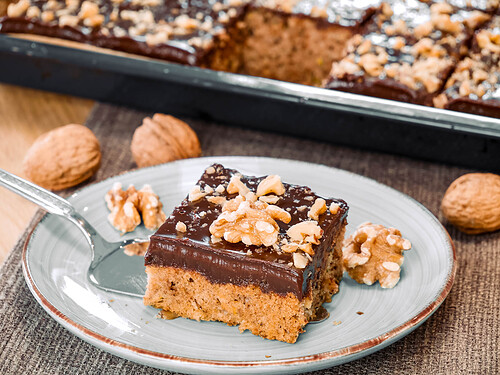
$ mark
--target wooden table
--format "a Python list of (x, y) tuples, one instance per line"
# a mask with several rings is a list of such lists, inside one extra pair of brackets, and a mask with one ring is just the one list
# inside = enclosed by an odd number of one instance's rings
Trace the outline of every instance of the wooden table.
[[(0, 84), (0, 113), (1, 117), (0, 154), (0, 168), (19, 175), (23, 177), (22, 162), (27, 150), (39, 135), (56, 127), (71, 123), (83, 123), (88, 115), (94, 103), (90, 100), (8, 85)], [(27, 225), (37, 206), (3, 188), (0, 188), (0, 265)]]

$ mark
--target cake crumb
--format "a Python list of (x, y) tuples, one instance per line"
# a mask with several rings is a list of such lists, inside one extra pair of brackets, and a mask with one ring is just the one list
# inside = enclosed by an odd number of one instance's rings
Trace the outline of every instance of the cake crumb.
[(357, 311), (356, 314), (361, 315), (365, 314), (363, 313), (365, 312)]
[(343, 322), (339, 321), (333, 321), (333, 325), (337, 326), (341, 324)]

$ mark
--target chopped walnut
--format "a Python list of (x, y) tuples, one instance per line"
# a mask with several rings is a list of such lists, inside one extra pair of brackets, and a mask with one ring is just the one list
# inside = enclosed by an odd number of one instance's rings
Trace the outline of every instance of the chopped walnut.
[(43, 22), (47, 23), (53, 21), (55, 17), (54, 16), (54, 12), (52, 11), (43, 11), (40, 17)]
[(433, 104), (436, 108), (440, 108), (443, 109), (446, 105), (448, 103), (448, 99), (445, 93), (442, 93), (437, 96), (433, 98)]
[(111, 224), (117, 229), (124, 233), (133, 231), (141, 222), (141, 217), (146, 228), (150, 230), (155, 230), (165, 221), (166, 216), (162, 210), (163, 205), (159, 200), (158, 196), (152, 191), (150, 186), (146, 185), (140, 190), (136, 190), (132, 184), (125, 192), (120, 183), (116, 183), (110, 191), (106, 194), (105, 198), (108, 208), (111, 212), (108, 217)]
[(314, 244), (318, 244), (320, 243), (319, 239), (323, 236), (323, 231), (316, 221), (304, 221), (291, 226), (287, 231), (287, 235), (291, 238), (293, 242), (301, 243), (306, 242)]
[(121, 184), (115, 184), (111, 190), (106, 194), (105, 198), (108, 208), (111, 212), (107, 218), (114, 227), (124, 233), (133, 231), (141, 222), (140, 215), (136, 207), (138, 204), (138, 197), (136, 187), (131, 186), (125, 191), (122, 190)]
[(273, 219), (281, 221), (285, 223), (289, 223), (291, 219), (291, 215), (286, 211), (279, 207), (274, 205), (268, 205), (265, 209), (266, 211)]
[(382, 288), (392, 288), (396, 285), (400, 278), (400, 267), (404, 261), (402, 252), (410, 249), (411, 245), (410, 241), (401, 237), (401, 232), (394, 228), (387, 228), (382, 225), (377, 225), (370, 223), (365, 223), (360, 225), (352, 235), (344, 241), (343, 256), (343, 261), (344, 267), (352, 278), (357, 282), (371, 285), (378, 280)]
[(293, 253), (293, 263), (296, 268), (302, 269), (306, 267), (308, 263), (308, 260), (306, 256), (300, 253)]
[(226, 189), (229, 194), (233, 194), (237, 193), (243, 196), (244, 196), (250, 192), (250, 190), (241, 180), (241, 175), (235, 175), (233, 176), (232, 176), (228, 185)]
[(189, 193), (188, 198), (189, 201), (192, 202), (196, 201), (200, 199), (201, 199), (207, 195), (206, 193), (201, 191), (201, 189), (199, 185), (195, 185), (191, 190)]
[(31, 4), (30, 5), (30, 0), (21, 0), (16, 3), (10, 3), (8, 6), (7, 11), (7, 15), (10, 17), (20, 17), (27, 11)]
[(83, 19), (90, 18), (94, 16), (99, 14), (99, 6), (94, 2), (87, 0), (82, 2), (78, 16)]
[(26, 16), (29, 18), (36, 18), (40, 17), (41, 12), (39, 8), (35, 6), (30, 6), (26, 12)]
[(417, 39), (420, 39), (426, 37), (432, 33), (433, 29), (433, 24), (430, 20), (429, 22), (425, 22), (420, 24), (416, 26), (414, 30), (414, 34)]
[(185, 233), (187, 231), (187, 227), (186, 224), (180, 221), (178, 222), (177, 222), (175, 227), (176, 231), (183, 233)]
[(500, 54), (500, 34), (495, 34), (489, 30), (482, 30), (476, 35), (476, 39), (480, 48), (483, 49), (488, 50), (494, 54)]
[(285, 194), (285, 189), (281, 181), (281, 177), (277, 175), (269, 175), (263, 180), (258, 184), (256, 195), (258, 197), (266, 195), (270, 193), (273, 193), (279, 196)]
[(337, 203), (333, 202), (332, 202), (329, 208), (330, 213), (334, 215), (338, 213), (340, 209), (340, 207)]
[(79, 18), (77, 16), (69, 15), (64, 15), (59, 18), (59, 26), (63, 27), (66, 26), (75, 27), (77, 26), (79, 22)]
[(370, 76), (374, 76), (374, 77), (378, 76), (383, 72), (383, 68), (382, 64), (378, 61), (378, 59), (376, 55), (372, 53), (368, 53), (366, 54), (365, 54), (360, 57), (359, 64)]
[(218, 185), (215, 189), (215, 192), (221, 194), (225, 192), (225, 188), (224, 185), (220, 184), (222, 185)]
[(212, 235), (217, 238), (223, 238), (227, 241), (233, 243), (242, 242), (247, 245), (263, 246), (271, 246), (277, 242), (278, 238), (279, 227), (272, 215), (273, 212), (267, 211), (268, 205), (260, 201), (255, 202), (247, 201), (244, 196), (240, 195), (224, 204), (222, 212), (218, 217), (211, 225), (209, 230)]
[(279, 200), (280, 199), (278, 196), (274, 195), (262, 195), (264, 196), (260, 196), (259, 199), (261, 201), (270, 204), (276, 204)]
[(327, 209), (326, 202), (325, 200), (321, 198), (317, 198), (314, 203), (311, 207), (308, 213), (308, 217), (314, 220), (318, 221), (319, 219), (319, 215), (323, 214)]
[(221, 196), (209, 196), (206, 198), (210, 203), (222, 206), (227, 202), (226, 198)]

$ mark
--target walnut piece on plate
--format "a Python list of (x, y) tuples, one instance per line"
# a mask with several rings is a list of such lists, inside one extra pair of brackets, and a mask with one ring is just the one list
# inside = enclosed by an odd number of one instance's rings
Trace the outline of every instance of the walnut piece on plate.
[(350, 277), (359, 283), (370, 285), (378, 281), (382, 288), (392, 288), (396, 285), (400, 278), (400, 271), (404, 258), (402, 252), (411, 249), (411, 244), (409, 240), (402, 238), (400, 230), (393, 228), (387, 228), (382, 225), (373, 224), (368, 222), (360, 225), (353, 234), (344, 241), (343, 256), (343, 264)]
[(141, 223), (141, 219), (147, 229), (152, 230), (156, 230), (165, 221), (166, 216), (162, 210), (163, 205), (160, 201), (158, 195), (155, 194), (149, 185), (145, 185), (142, 189), (138, 190), (131, 184), (127, 189), (123, 191), (121, 183), (117, 182), (106, 195), (105, 198), (108, 208), (111, 212), (107, 218), (114, 227), (123, 233), (131, 232)]

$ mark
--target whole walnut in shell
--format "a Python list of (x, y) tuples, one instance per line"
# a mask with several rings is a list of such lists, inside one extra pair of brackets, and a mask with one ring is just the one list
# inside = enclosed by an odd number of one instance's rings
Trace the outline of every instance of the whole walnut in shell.
[(469, 234), (477, 234), (494, 231), (500, 229), (500, 176), (489, 173), (470, 173), (462, 176), (457, 179), (450, 185), (445, 194), (442, 201), (441, 208), (444, 215), (450, 222), (463, 232)]
[(152, 118), (146, 117), (143, 121), (142, 125), (137, 128), (134, 133), (131, 145), (131, 149), (133, 157), (138, 167), (143, 167), (155, 165), (181, 159), (201, 156), (201, 149), (199, 141), (196, 134), (188, 124), (170, 115), (159, 114), (155, 114)]
[(70, 124), (55, 129), (44, 134), (37, 138), (26, 154), (23, 163), (24, 173), (29, 180), (49, 190), (59, 190), (74, 186), (90, 178), (100, 168), (101, 154), (99, 142), (91, 130), (82, 125)]

